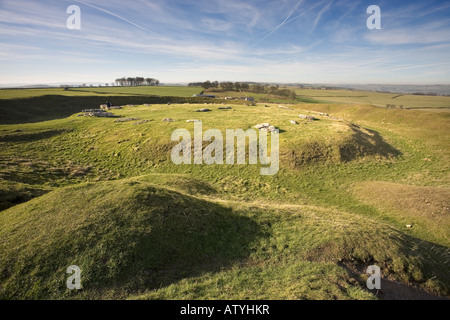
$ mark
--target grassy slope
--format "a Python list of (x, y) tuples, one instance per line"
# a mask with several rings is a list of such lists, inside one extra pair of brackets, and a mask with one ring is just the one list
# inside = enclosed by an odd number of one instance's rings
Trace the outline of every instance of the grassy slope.
[[(167, 298), (298, 299), (367, 299), (371, 297), (358, 282), (364, 279), (343, 270), (337, 265), (348, 263), (374, 263), (382, 265), (385, 277), (410, 282), (421, 283), (428, 289), (439, 290), (439, 284), (448, 283), (446, 269), (440, 262), (448, 256), (444, 249), (408, 236), (386, 225), (353, 214), (308, 206), (243, 205), (229, 201), (217, 202), (187, 195), (181, 187), (177, 191), (158, 186), (158, 177), (151, 176), (99, 183), (84, 184), (57, 190), (6, 211), (0, 216), (2, 241), (0, 259), (5, 262), (0, 270), (2, 285), (0, 298), (121, 298), (138, 294), (140, 298)], [(73, 263), (82, 269), (84, 291), (76, 293), (65, 289), (65, 268)], [(190, 184), (205, 190), (210, 188), (192, 180)], [(441, 282), (428, 280), (436, 275)]]
[(178, 103), (207, 101), (207, 99), (201, 98), (192, 98), (193, 93), (198, 93), (203, 89), (196, 87), (107, 87), (102, 88), (72, 88), (71, 90), (57, 89), (0, 89), (0, 124), (37, 122), (67, 117), (84, 109), (94, 109), (109, 101), (114, 105), (166, 103), (171, 102), (178, 102)]
[[(79, 198), (83, 214), (75, 219), (71, 232), (96, 221), (87, 219), (90, 213), (105, 210), (120, 221), (122, 214), (157, 210), (151, 205), (141, 204), (134, 195), (153, 190), (164, 198), (174, 192), (157, 186), (178, 187), (178, 197), (186, 203), (195, 202), (189, 195), (201, 198), (199, 205), (232, 212), (258, 230), (244, 246), (247, 250), (224, 256), (222, 262), (204, 269), (198, 265), (192, 269), (204, 271), (179, 275), (178, 271), (155, 281), (163, 289), (156, 289), (153, 284), (134, 282), (120, 277), (121, 263), (130, 263), (130, 258), (117, 255), (110, 264), (119, 268), (106, 279), (94, 272), (103, 265), (95, 263), (83, 267), (87, 274), (97, 274), (86, 281), (100, 277), (74, 298), (86, 297), (101, 298), (113, 295), (122, 297), (165, 298), (372, 298), (357, 282), (362, 278), (341, 268), (374, 262), (382, 266), (386, 277), (417, 284), (432, 291), (449, 295), (448, 262), (449, 239), (445, 237), (448, 220), (448, 204), (444, 195), (448, 192), (448, 114), (406, 110), (389, 110), (363, 106), (331, 104), (301, 104), (290, 110), (276, 108), (233, 106), (232, 110), (222, 111), (211, 105), (212, 113), (193, 113), (203, 105), (156, 105), (149, 107), (127, 108), (113, 112), (124, 117), (131, 116), (152, 121), (139, 125), (132, 122), (114, 123), (113, 119), (70, 118), (38, 123), (0, 126), (0, 141), (2, 145), (0, 177), (9, 186), (2, 189), (3, 196), (19, 201), (53, 190), (47, 195), (2, 212), (2, 234), (22, 245), (23, 257), (35, 257), (40, 261), (52, 261), (48, 255), (63, 249), (52, 244), (59, 236), (49, 237), (44, 255), (36, 254), (36, 241), (27, 239), (31, 229), (45, 228), (38, 213), (57, 218), (61, 211), (73, 216), (78, 209), (64, 205)], [(176, 166), (167, 161), (171, 149), (170, 134), (176, 128), (193, 128), (183, 120), (192, 118), (203, 119), (204, 128), (248, 128), (257, 123), (268, 121), (283, 130), (280, 139), (282, 169), (275, 177), (261, 177), (257, 166)], [(438, 196), (432, 199), (431, 208), (441, 204), (447, 207), (439, 216), (445, 223), (436, 223), (433, 216), (413, 216), (417, 224), (411, 229), (405, 229), (409, 205), (413, 210), (419, 204), (407, 198), (394, 197), (389, 201), (389, 191), (383, 199), (375, 200), (369, 196), (373, 186), (385, 188), (382, 181), (400, 184), (394, 189), (415, 194), (416, 190), (409, 191), (407, 185), (427, 186), (427, 191)], [(31, 296), (71, 297), (62, 287), (68, 256), (46, 264), (40, 276), (44, 288), (30, 291)], [(17, 273), (13, 276), (3, 271), (1, 283), (9, 285), (2, 294), (6, 297), (27, 297), (25, 290), (15, 292), (19, 275), (30, 275), (30, 282), (38, 270), (30, 271), (25, 259), (15, 267), (8, 267)], [(308, 110), (328, 113), (347, 121), (334, 121), (322, 116), (320, 121), (304, 122), (295, 116)], [(102, 253), (91, 248), (88, 239), (73, 251), (75, 257), (90, 256), (83, 261), (97, 261)], [(112, 234), (99, 240), (114, 243), (120, 225), (112, 220), (101, 223)], [(60, 190), (55, 188), (85, 181), (112, 180)], [(351, 159), (343, 158), (341, 150), (349, 150), (348, 145), (356, 147)], [(10, 256), (12, 246), (5, 243), (0, 255)], [(135, 272), (146, 272), (142, 278), (148, 280), (149, 271), (142, 265)], [(172, 123), (160, 122), (165, 116), (179, 120)], [(142, 176), (139, 184), (129, 183), (135, 176)], [(304, 152), (303, 158), (288, 152), (296, 150)], [(198, 214), (197, 208), (189, 207), (188, 213)], [(146, 243), (138, 234), (126, 234)], [(296, 126), (289, 124), (291, 118), (301, 123)], [(133, 251), (124, 245), (120, 252)], [(136, 220), (136, 225), (146, 224), (145, 220)], [(90, 201), (81, 195), (93, 194)], [(15, 233), (9, 230), (13, 225), (17, 226)], [(114, 283), (109, 289), (103, 282)], [(107, 203), (98, 209), (97, 202)], [(31, 206), (36, 214), (29, 214)], [(315, 161), (298, 161), (310, 158)], [(131, 180), (114, 180), (125, 177)], [(174, 174), (183, 174), (187, 179)]]

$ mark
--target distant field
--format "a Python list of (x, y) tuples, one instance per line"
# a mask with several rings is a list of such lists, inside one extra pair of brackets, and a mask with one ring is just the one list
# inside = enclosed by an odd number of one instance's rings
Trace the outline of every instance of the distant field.
[(299, 96), (295, 99), (291, 99), (272, 95), (264, 93), (243, 92), (229, 91), (223, 92), (209, 92), (208, 94), (214, 95), (217, 97), (254, 97), (258, 102), (269, 103), (294, 103), (292, 104), (301, 103), (322, 103), (317, 99), (307, 97)]
[(143, 86), (139, 87), (123, 87), (79, 88), (72, 88), (69, 90), (65, 90), (61, 88), (17, 89), (0, 89), (0, 99), (11, 99), (22, 98), (37, 97), (47, 95), (79, 96), (119, 95), (156, 95), (163, 96), (186, 97), (190, 97), (201, 92), (203, 88), (195, 87), (163, 86)]
[(316, 99), (321, 101), (343, 103), (366, 104), (377, 106), (384, 107), (388, 104), (392, 105), (401, 106), (408, 108), (420, 109), (425, 108), (450, 108), (450, 97), (436, 96), (405, 95), (396, 93), (384, 93), (368, 91), (340, 90), (328, 90), (306, 89), (296, 89), (297, 96)]

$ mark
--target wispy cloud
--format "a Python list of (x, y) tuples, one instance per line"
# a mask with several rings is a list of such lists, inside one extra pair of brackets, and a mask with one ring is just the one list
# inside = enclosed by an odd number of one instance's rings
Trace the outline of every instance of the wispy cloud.
[(377, 32), (368, 33), (365, 37), (365, 39), (375, 44), (382, 45), (394, 45), (417, 44), (426, 44), (440, 42), (450, 42), (450, 20), (443, 21), (439, 21), (426, 24), (412, 30), (409, 28), (383, 29)]
[(287, 16), (280, 24), (273, 28), (270, 32), (255, 43), (254, 46), (258, 45), (258, 44), (266, 39), (270, 36), (276, 31), (280, 28), (285, 25), (288, 20), (297, 9), (303, 1), (304, 0), (300, 0), (296, 5), (290, 12)]
[[(0, 67), (2, 71), (0, 82), (34, 77), (44, 79), (83, 79), (107, 79), (128, 74), (149, 73), (163, 81), (229, 80), (240, 81), (321, 82), (346, 82), (379, 81), (383, 79), (409, 80), (414, 73), (422, 81), (450, 82), (449, 56), (450, 32), (449, 5), (440, 1), (423, 2), (412, 0), (405, 6), (386, 1), (382, 2), (383, 30), (368, 30), (365, 25), (366, 2), (359, 0), (295, 0), (272, 1), (268, 0), (200, 0), (194, 1), (172, 0), (136, 0), (128, 2), (121, 0), (50, 0), (42, 1), (20, 0), (0, 0)], [(76, 3), (82, 10), (82, 30), (68, 30), (66, 26), (66, 7)]]
[(95, 5), (89, 4), (85, 2), (78, 0), (73, 0), (74, 2), (79, 3), (84, 5), (98, 10), (109, 15), (119, 19), (128, 23), (142, 30), (149, 32), (154, 32), (152, 31), (147, 29), (134, 22), (108, 10), (101, 8)]
[(333, 0), (330, 2), (320, 10), (316, 17), (314, 21), (313, 26), (310, 33), (313, 33), (315, 30), (324, 13), (329, 10), (334, 1), (335, 0)]

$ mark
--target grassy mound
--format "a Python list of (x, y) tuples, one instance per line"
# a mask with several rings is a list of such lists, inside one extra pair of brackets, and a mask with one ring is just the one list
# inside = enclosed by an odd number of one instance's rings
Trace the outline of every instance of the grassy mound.
[[(143, 294), (129, 296), (133, 299), (309, 299), (371, 299), (376, 298), (365, 289), (366, 269), (369, 265), (375, 264), (381, 267), (383, 281), (397, 281), (408, 284), (411, 291), (420, 292), (424, 289), (431, 293), (450, 295), (450, 278), (447, 271), (449, 254), (446, 248), (417, 239), (384, 224), (352, 214), (328, 209), (308, 206), (243, 204), (228, 203), (255, 219), (264, 231), (265, 235), (257, 240), (257, 244), (248, 259), (233, 264), (231, 268), (177, 281), (166, 287), (150, 290)], [(383, 291), (389, 295), (388, 288), (381, 287)]]
[(82, 284), (85, 289), (78, 295), (94, 298), (103, 297), (112, 288), (116, 297), (143, 287), (150, 288), (170, 284), (174, 280), (222, 267), (247, 255), (251, 243), (259, 233), (258, 226), (250, 219), (237, 215), (231, 210), (216, 204), (135, 180), (124, 180), (112, 182), (100, 182), (59, 189), (3, 212), (0, 216), (0, 262), (0, 299), (20, 298), (69, 298), (77, 294), (66, 289), (65, 281), (68, 276), (65, 272), (69, 265), (78, 265), (82, 271)]
[(309, 128), (303, 129), (303, 133), (291, 140), (287, 149), (286, 147), (280, 151), (281, 157), (285, 163), (295, 168), (310, 164), (332, 163), (341, 163), (371, 157), (371, 159), (384, 159), (395, 158), (402, 153), (386, 142), (378, 132), (352, 123), (344, 122), (327, 122), (315, 126), (320, 128)]
[[(205, 183), (200, 180), (174, 175), (151, 175), (116, 181), (90, 183), (58, 189), (28, 202), (3, 211), (0, 217), (0, 259), (2, 263), (0, 271), (0, 298), (7, 299), (41, 298), (64, 299), (103, 298), (190, 299), (370, 299), (375, 297), (365, 289), (365, 268), (373, 263), (381, 267), (385, 279), (402, 282), (439, 294), (450, 295), (450, 279), (447, 271), (449, 255), (447, 248), (415, 238), (388, 225), (362, 216), (337, 210), (302, 205), (245, 203), (229, 200), (206, 201), (186, 194), (195, 190), (208, 196), (214, 195)], [(77, 292), (66, 289), (65, 282), (68, 276), (65, 271), (70, 264), (81, 267), (83, 290)], [(156, 185), (169, 185), (172, 189)]]

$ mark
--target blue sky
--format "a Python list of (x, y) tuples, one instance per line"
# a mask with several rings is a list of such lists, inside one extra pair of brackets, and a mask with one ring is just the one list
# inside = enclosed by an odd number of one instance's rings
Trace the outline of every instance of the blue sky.
[[(170, 0), (82, 0), (36, 0), (32, 1), (0, 0), (0, 84), (13, 83), (95, 82), (106, 83), (123, 76), (154, 77), (165, 83), (215, 80), (277, 82), (325, 83), (450, 84), (450, 1), (306, 0), (254, 0), (249, 1), (227, 0), (198, 0), (192, 1)], [(366, 12), (369, 5), (378, 5), (381, 9), (381, 30), (369, 30), (365, 24), (369, 16)], [(65, 23), (70, 15), (66, 11), (69, 5), (78, 5), (81, 11), (81, 30), (69, 30)]]

